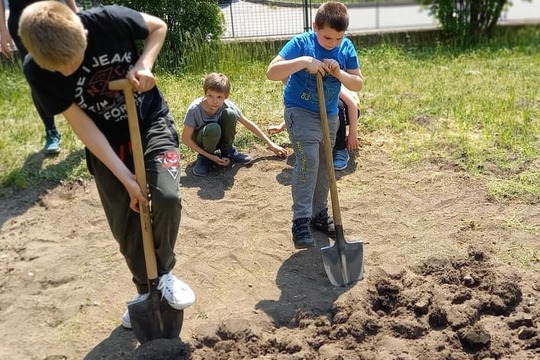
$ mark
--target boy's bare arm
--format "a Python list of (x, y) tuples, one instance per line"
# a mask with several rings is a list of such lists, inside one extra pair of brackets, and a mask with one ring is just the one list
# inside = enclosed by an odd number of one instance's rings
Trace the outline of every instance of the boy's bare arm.
[(77, 13), (78, 9), (75, 0), (66, 0), (65, 2), (68, 7), (74, 12)]
[(184, 124), (181, 139), (182, 137), (182, 143), (184, 144), (196, 152), (212, 161), (221, 166), (227, 166), (229, 163), (229, 159), (225, 158), (221, 158), (215, 154), (211, 154), (207, 152), (202, 148), (193, 140), (194, 128), (190, 126)]
[(93, 121), (76, 104), (72, 104), (68, 109), (63, 112), (64, 116), (69, 123), (74, 132), (91, 152), (113, 173), (124, 186), (128, 192), (130, 197), (130, 208), (138, 213), (138, 202), (148, 206), (148, 201), (145, 195), (142, 193), (133, 173), (129, 170), (116, 154), (103, 134), (97, 127)]
[(4, 0), (0, 0), (0, 37), (2, 52), (5, 57), (9, 58), (14, 47), (14, 43), (12, 38), (6, 25), (5, 17), (5, 13)]
[(167, 31), (167, 24), (162, 20), (149, 14), (141, 13), (144, 20), (149, 31), (148, 35), (144, 42), (144, 47), (141, 55), (139, 59), (132, 69), (128, 73), (127, 77), (134, 89), (134, 90), (142, 92), (150, 90), (155, 86), (156, 82), (155, 78), (152, 72), (153, 67), (161, 49), (165, 39)]
[(352, 91), (359, 91), (362, 89), (364, 80), (363, 81), (363, 76), (359, 68), (352, 70), (342, 71), (341, 74), (340, 82), (348, 89)]
[(343, 101), (347, 108), (347, 117), (349, 124), (349, 132), (347, 138), (347, 147), (349, 151), (357, 150), (358, 146), (358, 136), (357, 132), (358, 118), (358, 113), (356, 101), (353, 97), (347, 90), (341, 89), (339, 96), (342, 101)]
[(356, 105), (347, 108), (348, 112), (347, 114), (349, 123), (349, 132), (347, 138), (347, 147), (349, 151), (352, 151), (358, 149), (358, 129), (357, 131), (358, 123), (358, 113)]
[(360, 91), (363, 85), (363, 76), (359, 68), (357, 69), (341, 70), (337, 61), (333, 59), (324, 59), (323, 61), (327, 67), (330, 74), (335, 77), (348, 89), (352, 91)]
[(268, 131), (270, 135), (277, 134), (285, 130), (286, 127), (285, 122), (283, 122), (278, 125), (272, 125), (268, 126), (267, 131)]
[(270, 149), (277, 155), (281, 157), (287, 157), (287, 150), (276, 144), (268, 138), (256, 124), (243, 116), (242, 114), (237, 120), (241, 123), (258, 137), (265, 142)]
[(282, 81), (298, 71), (305, 69), (310, 73), (314, 74), (318, 72), (325, 74), (330, 71), (324, 63), (314, 58), (308, 56), (304, 56), (289, 60), (286, 60), (278, 55), (271, 62), (267, 70), (267, 77), (269, 80)]
[(352, 95), (347, 90), (341, 89), (339, 95), (339, 97), (344, 103), (348, 108), (352, 108), (356, 109), (356, 103)]

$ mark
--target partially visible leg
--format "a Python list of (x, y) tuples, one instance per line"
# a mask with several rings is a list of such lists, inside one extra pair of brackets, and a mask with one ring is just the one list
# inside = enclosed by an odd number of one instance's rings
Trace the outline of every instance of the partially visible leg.
[[(61, 135), (60, 135), (55, 126), (54, 117), (46, 114), (41, 106), (36, 100), (32, 92), (32, 99), (35, 107), (44, 125), (46, 138), (44, 148), (44, 153), (47, 155), (54, 155), (60, 152)], [(10, 12), (10, 15), (8, 19), (8, 26), (10, 34), (14, 41), (23, 62), (25, 57), (28, 53), (21, 40), (18, 34), (18, 23), (20, 18), (20, 14), (15, 12)]]
[[(313, 203), (313, 216), (310, 224), (315, 229), (323, 232), (329, 236), (335, 236), (335, 230), (332, 218), (328, 214), (328, 204), (329, 186), (327, 162), (325, 160), (326, 153), (322, 144), (319, 150), (319, 155), (321, 159), (318, 170), (316, 185), (314, 190)], [(339, 126), (339, 121), (338, 116), (328, 116), (328, 120), (330, 137), (331, 142), (330, 146), (333, 147), (336, 137), (336, 133)]]
[(219, 142), (219, 148), (224, 152), (228, 152), (233, 148), (235, 139), (238, 115), (231, 109), (224, 109), (221, 114), (218, 123), (221, 128), (222, 134), (221, 138)]
[(176, 263), (176, 256), (174, 252), (180, 224), (181, 217), (180, 170), (180, 160), (178, 148), (178, 138), (172, 117), (164, 117), (155, 122), (144, 138), (149, 140), (145, 147), (145, 158), (148, 184), (151, 195), (152, 226), (156, 253), (159, 281), (158, 289), (173, 308), (181, 310), (187, 308), (195, 302), (195, 294), (189, 286), (170, 273)]
[(333, 162), (335, 170), (343, 170), (347, 168), (350, 158), (349, 153), (347, 147), (347, 140), (346, 130), (347, 120), (347, 106), (339, 99), (338, 105), (338, 109), (339, 127), (336, 136), (335, 145), (333, 149)]
[(47, 115), (41, 106), (36, 100), (34, 95), (32, 92), (32, 98), (36, 109), (45, 127), (45, 144), (43, 150), (46, 155), (54, 155), (60, 153), (61, 135), (57, 130), (55, 124), (54, 116)]
[(106, 217), (114, 238), (118, 242), (120, 251), (124, 257), (132, 275), (132, 279), (136, 286), (138, 294), (143, 294), (148, 292), (146, 267), (144, 260), (144, 254), (142, 244), (141, 225), (139, 215), (129, 208), (130, 197), (123, 185), (102, 162), (89, 152), (87, 152), (87, 160), (94, 176), (97, 188)]
[(346, 134), (347, 116), (346, 118), (347, 112), (347, 107), (340, 98), (338, 102), (338, 110), (339, 126), (336, 134), (334, 150), (339, 150), (346, 149)]
[(221, 152), (222, 157), (228, 157), (231, 161), (245, 165), (250, 164), (253, 160), (249, 155), (239, 152), (234, 145), (234, 142), (236, 134), (237, 121), (238, 117), (236, 113), (231, 109), (225, 109), (222, 113), (220, 117), (219, 121), (222, 131), (222, 137), (219, 145)]
[[(198, 130), (194, 134), (194, 141), (202, 148), (206, 151), (212, 154), (214, 153), (216, 149), (221, 138), (222, 130), (218, 123), (210, 123)], [(200, 176), (206, 176), (208, 173), (212, 162), (207, 158), (199, 154), (197, 157), (197, 160), (192, 170), (195, 175)]]
[(222, 136), (222, 130), (221, 126), (217, 123), (210, 123), (199, 129), (194, 132), (194, 141), (202, 148), (206, 151), (212, 154), (216, 150)]
[(317, 179), (317, 174), (320, 160), (319, 154), (319, 150), (322, 139), (322, 135), (319, 118), (317, 114), (298, 108), (287, 108), (285, 111), (285, 122), (287, 127), (290, 140), (294, 151), (295, 161), (292, 177), (291, 188), (293, 204), (292, 208), (293, 216), (292, 236), (296, 248), (306, 248), (314, 245), (314, 240), (309, 227), (309, 223), (312, 215), (313, 204), (313, 200)]

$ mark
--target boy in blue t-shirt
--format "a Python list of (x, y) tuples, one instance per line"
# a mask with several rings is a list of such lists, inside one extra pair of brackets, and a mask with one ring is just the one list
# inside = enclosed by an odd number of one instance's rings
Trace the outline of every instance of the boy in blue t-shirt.
[(272, 61), (267, 70), (267, 76), (270, 80), (281, 81), (287, 79), (284, 91), (284, 103), (285, 107), (284, 118), (295, 157), (295, 162), (292, 179), (293, 216), (292, 235), (295, 248), (300, 249), (315, 246), (310, 226), (331, 236), (335, 236), (333, 220), (328, 213), (328, 197), (329, 187), (325, 162), (322, 158), (324, 154), (316, 81), (316, 73), (321, 72), (324, 76), (324, 89), (331, 141), (333, 146), (339, 124), (338, 117), (338, 101), (341, 84), (353, 91), (358, 91), (362, 88), (363, 80), (356, 51), (352, 42), (344, 36), (349, 24), (347, 8), (339, 2), (329, 1), (321, 5), (316, 14), (312, 32), (303, 33), (292, 38)]

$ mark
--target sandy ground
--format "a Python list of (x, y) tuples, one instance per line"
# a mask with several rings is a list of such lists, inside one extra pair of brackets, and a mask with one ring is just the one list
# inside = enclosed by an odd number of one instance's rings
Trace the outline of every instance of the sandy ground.
[(438, 163), (419, 168), (405, 168), (391, 162), (383, 151), (374, 144), (364, 144), (348, 170), (337, 173), (343, 223), (347, 239), (364, 241), (365, 279), (347, 288), (332, 287), (323, 268), (320, 248), (330, 242), (323, 234), (316, 234), (317, 248), (301, 251), (294, 250), (290, 236), (291, 199), (290, 195), (291, 159), (281, 161), (262, 148), (251, 149), (256, 161), (249, 167), (236, 166), (213, 171), (206, 179), (192, 176), (190, 163), (182, 171), (183, 217), (177, 247), (178, 263), (174, 272), (194, 288), (198, 302), (186, 310), (180, 339), (151, 341), (139, 347), (133, 333), (120, 327), (120, 319), (135, 291), (126, 266), (109, 231), (93, 182), (69, 183), (22, 191), (2, 199), (0, 222), (0, 359), (277, 359), (540, 359), (540, 268), (538, 231), (540, 212), (538, 205), (517, 203), (501, 204), (489, 198), (482, 180), (473, 178), (449, 164)]

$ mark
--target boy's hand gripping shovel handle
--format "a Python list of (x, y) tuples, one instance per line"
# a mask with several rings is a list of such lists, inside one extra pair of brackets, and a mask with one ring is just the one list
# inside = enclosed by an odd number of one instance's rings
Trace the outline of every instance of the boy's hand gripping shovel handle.
[[(139, 204), (139, 208), (142, 228), (143, 245), (148, 279), (157, 279), (158, 275), (156, 258), (151, 221), (150, 211), (149, 207)], [(135, 170), (136, 179), (141, 189), (141, 192), (147, 197), (148, 188), (147, 185), (145, 164), (144, 160), (143, 149), (138, 121), (128, 121), (131, 141), (132, 145)], [(137, 112), (132, 86), (126, 78), (109, 82), (109, 88), (112, 90), (120, 90), (124, 92), (126, 105), (127, 109), (128, 119), (138, 119)]]

